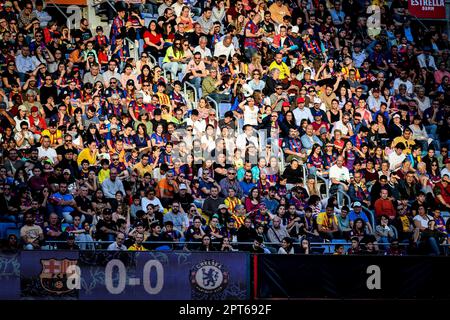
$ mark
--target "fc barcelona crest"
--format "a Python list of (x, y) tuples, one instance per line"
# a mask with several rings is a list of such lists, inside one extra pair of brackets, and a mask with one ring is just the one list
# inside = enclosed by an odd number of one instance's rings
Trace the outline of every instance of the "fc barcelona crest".
[(71, 274), (66, 273), (70, 265), (77, 265), (77, 260), (73, 260), (65, 259), (61, 260), (53, 259), (47, 260), (41, 260), (42, 269), (40, 275), (40, 279), (42, 287), (46, 290), (52, 293), (60, 294), (67, 293), (73, 290), (67, 287), (67, 279)]

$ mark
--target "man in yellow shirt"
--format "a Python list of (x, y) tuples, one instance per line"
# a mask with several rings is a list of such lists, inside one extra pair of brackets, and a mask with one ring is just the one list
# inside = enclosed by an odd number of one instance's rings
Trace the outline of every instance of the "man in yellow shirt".
[(331, 240), (339, 236), (338, 222), (337, 218), (334, 213), (334, 206), (326, 206), (326, 212), (322, 212), (318, 214), (316, 221), (318, 226), (318, 230), (320, 235), (323, 239), (327, 239)]
[(53, 119), (49, 121), (48, 129), (43, 130), (41, 133), (41, 137), (48, 136), (50, 139), (50, 147), (55, 148), (61, 145), (63, 145), (63, 136), (61, 130), (57, 130), (57, 121)]
[(402, 142), (405, 146), (406, 147), (403, 151), (404, 154), (411, 154), (411, 148), (414, 144), (415, 146), (415, 142), (412, 138), (412, 131), (409, 127), (405, 128), (402, 136), (399, 136), (394, 139), (391, 146), (392, 150), (398, 143)]
[(133, 171), (136, 171), (141, 178), (143, 178), (146, 173), (148, 173), (152, 174), (153, 170), (153, 165), (152, 167), (149, 163), (149, 158), (148, 154), (144, 154), (141, 158), (141, 161), (136, 164), (133, 168)]
[(140, 233), (136, 233), (134, 237), (135, 239), (135, 243), (128, 248), (129, 251), (148, 251), (142, 244), (144, 240), (144, 235)]
[(270, 71), (274, 69), (278, 69), (280, 72), (279, 79), (282, 80), (283, 80), (289, 77), (290, 75), (290, 70), (286, 63), (285, 64), (282, 60), (283, 56), (281, 53), (278, 53), (277, 55), (276, 53), (275, 60), (270, 64), (269, 69)]
[(95, 165), (97, 161), (97, 153), (98, 155), (97, 145), (95, 141), (94, 140), (90, 142), (89, 142), (87, 147), (82, 150), (78, 156), (77, 161), (77, 162), (80, 167), (83, 160), (87, 160), (88, 161), (90, 165)]

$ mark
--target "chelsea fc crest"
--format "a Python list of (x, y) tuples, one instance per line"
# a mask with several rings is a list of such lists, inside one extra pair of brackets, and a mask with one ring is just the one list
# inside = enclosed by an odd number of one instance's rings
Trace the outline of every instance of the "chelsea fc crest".
[(222, 264), (214, 260), (204, 260), (193, 267), (190, 272), (190, 279), (191, 285), (194, 289), (203, 293), (216, 293), (220, 292), (224, 290), (228, 283), (229, 277), (229, 273), (225, 269)]

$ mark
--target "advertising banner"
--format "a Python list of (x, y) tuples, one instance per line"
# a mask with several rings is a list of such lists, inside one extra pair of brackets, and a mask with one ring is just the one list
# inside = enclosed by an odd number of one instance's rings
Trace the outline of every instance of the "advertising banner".
[(157, 252), (101, 251), (97, 252), (29, 251), (23, 251), (21, 259), (20, 298), (27, 299), (132, 300), (240, 300), (249, 299), (250, 295), (249, 270), (249, 254), (243, 253)]
[(16, 300), (20, 298), (20, 253), (12, 253), (0, 252), (0, 300)]
[(448, 288), (450, 284), (450, 279), (444, 275), (450, 266), (450, 259), (446, 257), (412, 256), (403, 257), (383, 256), (326, 256), (278, 255), (259, 255), (257, 261), (257, 273), (256, 298), (266, 299), (270, 298), (285, 299), (289, 298), (304, 299), (450, 299)]
[(408, 10), (410, 14), (420, 19), (445, 19), (446, 15), (445, 0), (409, 0), (408, 5)]

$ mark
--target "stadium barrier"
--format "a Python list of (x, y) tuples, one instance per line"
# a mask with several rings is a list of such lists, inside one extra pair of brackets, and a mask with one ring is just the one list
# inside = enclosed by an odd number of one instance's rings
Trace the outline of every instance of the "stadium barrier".
[(298, 255), (283, 255), (251, 254), (247, 252), (226, 252), (149, 251), (145, 252), (129, 251), (75, 251), (49, 250), (45, 251), (23, 251), (19, 253), (0, 252), (0, 299), (5, 300), (231, 300), (298, 299), (450, 299), (450, 294), (447, 289), (450, 284), (450, 279), (443, 274), (450, 266), (449, 257), (415, 256), (366, 256)]
[(449, 257), (415, 256), (369, 256), (285, 255), (281, 256), (267, 255), (259, 255), (253, 259), (253, 267), (256, 273), (254, 287), (254, 299), (261, 299), (402, 299), (450, 299), (448, 288), (450, 284), (450, 278), (445, 276), (445, 272), (450, 266), (450, 261)]

